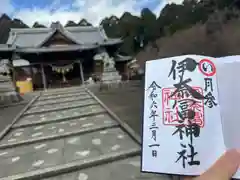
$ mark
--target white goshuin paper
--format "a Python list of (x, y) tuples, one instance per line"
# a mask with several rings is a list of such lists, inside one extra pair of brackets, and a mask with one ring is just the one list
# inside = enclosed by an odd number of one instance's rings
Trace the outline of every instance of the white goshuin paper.
[[(229, 148), (236, 147), (240, 147), (240, 140), (235, 138), (239, 138), (240, 133), (237, 130), (239, 126), (230, 125), (229, 118), (233, 124), (240, 124), (237, 120), (237, 116), (238, 100), (236, 94), (240, 90), (240, 86), (235, 83), (234, 88), (232, 82), (235, 82), (234, 75), (240, 67), (237, 63), (224, 66), (226, 61), (236, 62), (237, 56), (233, 57), (228, 57), (216, 59), (215, 58), (195, 55), (186, 55), (150, 61), (146, 62), (145, 85), (144, 110), (143, 131), (142, 158), (142, 171), (147, 172), (187, 175), (200, 175), (205, 171)], [(151, 110), (150, 108), (152, 101), (149, 97), (149, 92), (148, 88), (154, 80), (162, 88), (174, 88), (173, 84), (179, 83), (178, 72), (176, 80), (173, 80), (172, 77), (168, 77), (172, 64), (172, 60), (179, 62), (187, 58), (192, 58), (198, 62), (203, 59), (207, 59), (213, 62), (216, 66), (217, 72), (212, 78), (213, 90), (212, 94), (215, 98), (217, 105), (212, 108), (208, 108), (205, 104), (204, 109), (204, 127), (201, 129), (199, 137), (193, 137), (193, 143), (194, 149), (198, 154), (194, 156), (194, 160), (200, 160), (200, 165), (191, 166), (187, 163), (191, 160), (187, 158), (185, 168), (182, 167), (182, 159), (175, 163), (179, 156), (178, 152), (182, 151), (181, 143), (185, 145), (191, 144), (189, 138), (184, 134), (184, 139), (180, 141), (179, 134), (172, 135), (177, 128), (173, 126), (167, 126), (163, 124), (162, 103), (162, 89), (158, 89), (154, 92), (157, 92), (158, 96), (155, 100), (158, 106), (157, 111), (158, 117), (156, 118), (157, 132), (157, 138), (155, 143), (152, 137), (152, 132), (150, 128), (152, 125), (152, 119), (149, 118)], [(190, 78), (193, 80), (187, 85), (201, 87), (204, 91), (205, 83), (204, 78), (208, 78), (197, 67), (194, 72), (185, 71), (183, 80)], [(157, 157), (152, 157), (152, 150), (157, 150)], [(149, 145), (158, 143), (160, 147), (149, 147)], [(188, 145), (186, 149), (187, 150), (186, 155), (191, 153)], [(234, 177), (240, 177), (240, 173), (237, 173)], [(205, 96), (207, 92), (202, 91), (204, 96)], [(225, 74), (229, 71), (229, 75)], [(235, 101), (235, 105), (231, 104)], [(231, 92), (236, 91), (235, 94)], [(234, 78), (231, 80), (228, 78)]]
[[(240, 71), (240, 56), (230, 56), (217, 59), (217, 81), (218, 87), (219, 99), (221, 114), (222, 128), (223, 130), (224, 142), (226, 150), (234, 148), (240, 148), (240, 133), (239, 129), (240, 125), (240, 121), (238, 111), (239, 113), (239, 107), (238, 103), (240, 99), (240, 97), (238, 94), (240, 91), (240, 84), (238, 80), (239, 75)], [(240, 170), (232, 177), (240, 179)]]

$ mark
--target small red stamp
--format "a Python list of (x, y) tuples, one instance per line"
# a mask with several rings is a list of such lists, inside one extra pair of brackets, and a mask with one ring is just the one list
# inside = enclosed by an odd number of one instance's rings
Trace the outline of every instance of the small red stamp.
[(199, 68), (200, 72), (204, 74), (206, 76), (212, 76), (216, 74), (216, 68), (215, 64), (211, 61), (207, 59), (202, 59), (199, 63)]
[[(188, 122), (195, 123), (199, 125), (200, 127), (204, 127), (204, 100), (199, 100), (192, 97), (190, 93), (186, 90), (182, 90), (180, 94), (180, 92), (175, 94), (174, 96), (170, 97), (176, 89), (177, 88), (163, 88), (162, 91), (162, 110), (163, 124), (165, 125), (172, 126), (176, 126), (184, 124), (188, 124)], [(201, 94), (203, 94), (203, 89), (200, 87), (191, 87), (195, 90)], [(189, 112), (193, 112), (190, 119)]]

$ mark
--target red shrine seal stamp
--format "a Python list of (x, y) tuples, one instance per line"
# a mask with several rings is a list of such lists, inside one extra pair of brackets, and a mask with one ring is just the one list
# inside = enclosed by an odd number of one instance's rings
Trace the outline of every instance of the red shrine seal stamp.
[(199, 68), (200, 72), (206, 76), (214, 76), (216, 73), (216, 68), (215, 64), (211, 61), (207, 59), (202, 59), (199, 63)]
[[(176, 89), (177, 88), (163, 88), (162, 91), (162, 110), (163, 124), (167, 126), (176, 126), (184, 124), (188, 124), (189, 122), (197, 124), (200, 128), (204, 127), (204, 100), (195, 99), (187, 90), (182, 91), (178, 93), (171, 97), (171, 93), (172, 95)], [(203, 94), (203, 89), (200, 87), (192, 87), (193, 89), (201, 94)], [(192, 117), (190, 120), (188, 114), (188, 112), (194, 112)]]

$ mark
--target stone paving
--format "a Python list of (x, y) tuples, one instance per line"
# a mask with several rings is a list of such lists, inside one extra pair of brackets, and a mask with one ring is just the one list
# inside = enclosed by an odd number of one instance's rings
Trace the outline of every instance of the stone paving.
[(43, 180), (97, 180), (141, 180), (156, 180), (167, 179), (168, 177), (163, 175), (160, 179), (160, 175), (143, 174), (139, 173), (140, 165), (140, 157), (136, 156), (136, 157), (126, 159), (113, 162), (114, 163), (104, 164), (106, 165), (97, 166), (78, 171), (57, 176), (58, 177), (47, 178)]
[(35, 106), (39, 106), (43, 105), (43, 106), (47, 104), (55, 104), (65, 102), (70, 102), (76, 100), (82, 100), (87, 99), (92, 97), (90, 95), (86, 95), (84, 96), (80, 96), (76, 97), (76, 96), (69, 97), (56, 99), (52, 99), (40, 101), (38, 101), (32, 105)]
[(46, 95), (39, 98), (40, 101), (45, 100), (56, 99), (64, 97), (66, 98), (67, 97), (71, 97), (75, 96), (73, 97), (79, 96), (83, 95), (81, 96), (88, 95), (86, 92), (71, 92), (67, 94), (60, 94)]
[[(0, 141), (0, 179), (12, 180), (17, 179), (47, 179), (52, 180), (56, 179), (65, 180), (108, 180), (117, 179), (126, 180), (135, 179), (164, 180), (169, 178), (166, 176), (160, 175), (144, 174), (140, 173), (140, 146), (118, 123), (98, 102), (98, 101), (82, 88), (71, 88), (73, 89), (51, 90), (52, 92), (43, 93), (22, 115), (13, 125), (5, 136)], [(57, 96), (58, 92), (62, 96)], [(68, 97), (76, 97), (71, 99)]]
[(61, 88), (51, 89), (47, 91), (43, 91), (42, 94), (46, 96), (57, 94), (57, 95), (61, 94), (74, 93), (78, 92), (79, 93), (86, 91), (85, 90), (84, 88), (79, 86), (74, 86), (76, 87), (71, 87)]
[(36, 106), (29, 108), (30, 109), (25, 112), (25, 115), (29, 114), (38, 113), (53, 111), (55, 111), (61, 109), (66, 109), (78, 107), (89, 105), (98, 104), (96, 100), (92, 99), (85, 99), (87, 100), (78, 101), (64, 102), (64, 101), (60, 103), (56, 104), (46, 104), (43, 106)]
[(58, 122), (61, 121), (65, 121), (66, 119), (75, 118), (83, 116), (87, 116), (92, 114), (97, 113), (105, 112), (106, 110), (99, 105), (91, 105), (89, 106), (81, 107), (68, 109), (59, 111), (47, 112), (39, 114), (23, 115), (21, 119), (16, 123), (15, 127), (20, 126), (38, 124), (43, 124), (48, 123), (54, 121)]
[(79, 132), (80, 129), (88, 129), (86, 130), (100, 128), (111, 127), (118, 124), (116, 122), (112, 120), (108, 114), (99, 114), (99, 115), (76, 118), (77, 119), (71, 119), (67, 121), (58, 122), (41, 125), (27, 126), (29, 127), (21, 128), (17, 128), (13, 129), (5, 136), (4, 140), (1, 141), (1, 144), (10, 144), (18, 142), (18, 143), (27, 139), (30, 140), (35, 140), (35, 141), (42, 138), (43, 137), (51, 137), (55, 136), (57, 137), (67, 133)]

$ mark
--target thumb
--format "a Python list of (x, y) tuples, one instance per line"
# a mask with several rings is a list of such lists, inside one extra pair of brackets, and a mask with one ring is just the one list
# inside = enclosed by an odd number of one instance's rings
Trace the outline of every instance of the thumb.
[(195, 179), (198, 180), (205, 180), (209, 179), (214, 180), (229, 180), (235, 174), (239, 167), (240, 163), (240, 151), (234, 150), (229, 150), (222, 156), (220, 158), (211, 168), (202, 175)]

